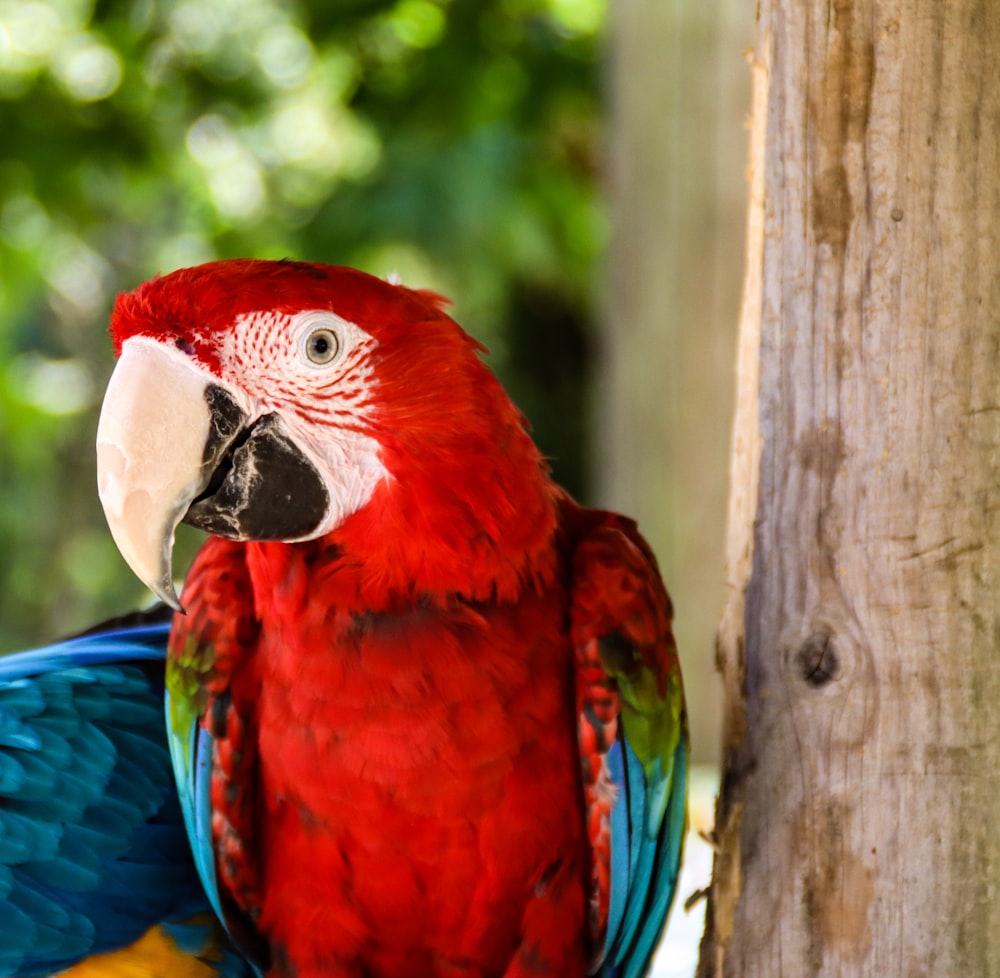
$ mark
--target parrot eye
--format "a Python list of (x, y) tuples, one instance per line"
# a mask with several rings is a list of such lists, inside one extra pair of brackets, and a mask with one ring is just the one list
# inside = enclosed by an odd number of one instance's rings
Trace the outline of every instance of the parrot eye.
[(304, 345), (304, 352), (311, 363), (318, 365), (324, 365), (330, 362), (337, 354), (339, 350), (339, 342), (336, 334), (328, 328), (318, 328), (307, 335)]

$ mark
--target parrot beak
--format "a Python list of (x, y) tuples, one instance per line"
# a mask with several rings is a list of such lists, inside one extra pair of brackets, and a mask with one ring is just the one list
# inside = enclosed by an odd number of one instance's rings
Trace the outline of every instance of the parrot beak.
[(218, 386), (183, 353), (141, 335), (127, 340), (107, 388), (97, 432), (98, 493), (116, 546), (132, 570), (158, 598), (176, 610), (182, 610), (173, 584), (171, 560), (175, 531), (193, 501), (206, 488), (219, 461), (248, 418), (232, 396)]
[(330, 521), (331, 495), (316, 466), (292, 438), (276, 413), (255, 414), (248, 398), (222, 384), (187, 355), (173, 347), (142, 335), (127, 339), (106, 391), (97, 432), (98, 493), (115, 543), (131, 569), (156, 596), (176, 610), (182, 610), (173, 583), (171, 558), (177, 526), (181, 521), (232, 540), (306, 540), (320, 534)]

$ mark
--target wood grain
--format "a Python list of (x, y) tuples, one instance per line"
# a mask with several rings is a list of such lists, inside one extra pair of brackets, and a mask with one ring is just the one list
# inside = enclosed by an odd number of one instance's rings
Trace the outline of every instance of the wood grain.
[(1000, 146), (1000, 5), (984, 0), (898, 0), (894, 2), (761, 0), (758, 8), (750, 211), (727, 567), (729, 600), (719, 632), (719, 657), (726, 690), (725, 769), (718, 814), (716, 875), (700, 969), (701, 976), (1000, 976), (1000, 696)]

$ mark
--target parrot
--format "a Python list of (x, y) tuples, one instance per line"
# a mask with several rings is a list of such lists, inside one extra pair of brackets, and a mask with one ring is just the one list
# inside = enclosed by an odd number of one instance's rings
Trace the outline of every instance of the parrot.
[[(279, 978), (358, 978), (362, 976), (634, 978), (647, 974), (673, 901), (687, 824), (688, 730), (671, 603), (650, 548), (632, 519), (581, 505), (555, 483), (523, 417), (485, 362), (486, 350), (450, 317), (443, 297), (346, 267), (288, 260), (228, 259), (170, 272), (117, 297), (110, 320), (116, 362), (96, 430), (98, 492), (112, 537), (125, 562), (164, 606), (169, 622), (98, 630), (98, 654), (80, 652), (89, 637), (15, 657), (9, 683), (105, 686), (132, 682), (143, 705), (159, 701), (161, 731), (142, 720), (156, 783), (126, 853), (120, 844), (104, 858), (110, 872), (138, 852), (160, 870), (143, 834), (158, 821), (169, 824), (178, 891), (142, 880), (161, 895), (159, 907), (134, 907), (130, 928), (180, 947), (183, 926), (199, 972)], [(177, 593), (172, 565), (175, 532), (182, 522), (208, 534)], [(124, 756), (113, 778), (127, 795), (134, 768)], [(112, 729), (132, 710), (106, 708)], [(6, 688), (0, 673), (0, 724)]]

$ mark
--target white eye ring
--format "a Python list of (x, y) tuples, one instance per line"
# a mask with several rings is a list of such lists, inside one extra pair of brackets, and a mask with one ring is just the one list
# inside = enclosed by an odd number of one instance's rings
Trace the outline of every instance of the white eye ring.
[(307, 359), (314, 365), (321, 366), (328, 364), (336, 357), (340, 350), (340, 342), (336, 332), (326, 327), (320, 327), (309, 332), (304, 338), (302, 345), (302, 349)]

